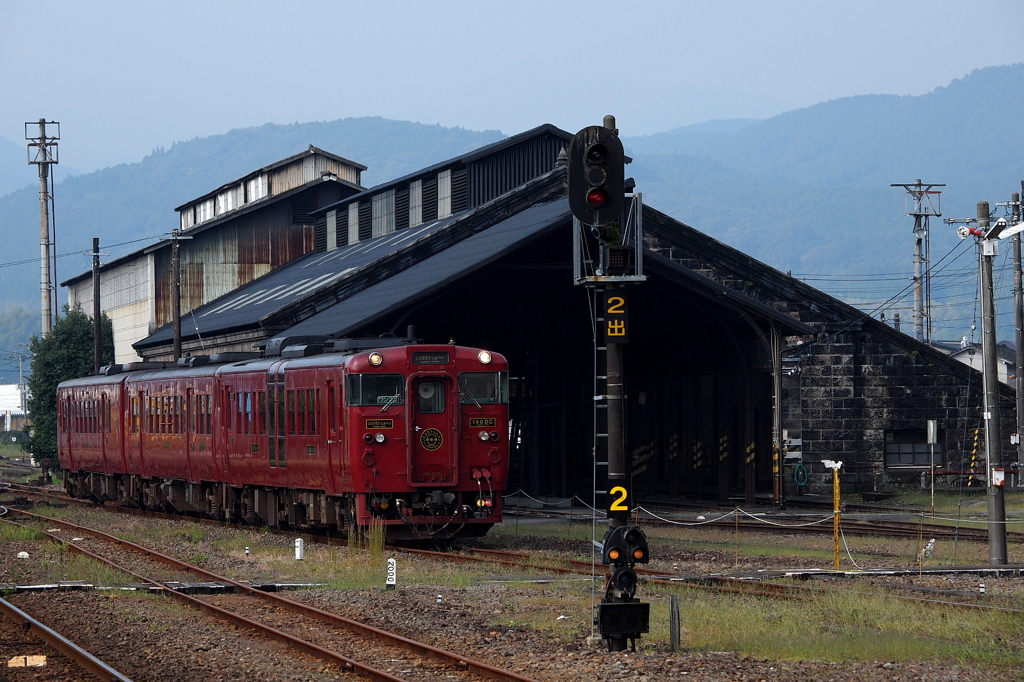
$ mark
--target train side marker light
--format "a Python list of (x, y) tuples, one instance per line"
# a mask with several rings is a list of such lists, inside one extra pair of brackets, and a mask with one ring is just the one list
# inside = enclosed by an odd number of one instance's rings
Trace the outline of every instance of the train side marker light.
[(489, 440), (490, 436), (487, 431), (482, 431), (478, 433), (479, 440), (484, 441), (485, 441)]
[(489, 351), (481, 350), (478, 354), (478, 359), (480, 363), (485, 364), (490, 364), (492, 360), (492, 355)]
[(374, 436), (374, 440), (379, 444), (380, 444), (384, 443), (385, 439), (385, 434), (383, 433), (378, 433)]
[(369, 433), (368, 433), (364, 435), (364, 441), (368, 443), (374, 442), (373, 441), (373, 435)]
[(383, 357), (381, 353), (377, 352), (372, 352), (368, 357), (370, 364), (374, 366), (380, 366), (383, 362)]

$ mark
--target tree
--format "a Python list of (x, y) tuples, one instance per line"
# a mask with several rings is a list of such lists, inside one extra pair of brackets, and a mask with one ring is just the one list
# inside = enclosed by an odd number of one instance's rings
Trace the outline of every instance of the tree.
[[(57, 409), (56, 390), (61, 381), (91, 375), (94, 363), (93, 320), (79, 309), (72, 310), (65, 306), (65, 316), (56, 322), (50, 335), (42, 338), (33, 335), (30, 341), (30, 350), (33, 355), (31, 366), (32, 374), (28, 381), (30, 396), (27, 405), (31, 423), (30, 437), (22, 447), (31, 452), (45, 473), (57, 467)], [(114, 356), (112, 325), (108, 316), (101, 314), (101, 364), (112, 364)]]

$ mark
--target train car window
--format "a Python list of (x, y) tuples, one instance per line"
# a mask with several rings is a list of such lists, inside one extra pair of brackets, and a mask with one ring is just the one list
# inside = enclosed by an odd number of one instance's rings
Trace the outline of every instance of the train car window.
[(400, 374), (350, 374), (347, 378), (347, 403), (352, 406), (373, 405), (390, 406), (404, 404), (404, 377)]
[(138, 433), (139, 427), (139, 399), (136, 395), (131, 398), (131, 433)]
[(300, 435), (305, 435), (306, 429), (306, 393), (302, 390), (297, 390), (297, 433)]
[(319, 402), (318, 397), (319, 393), (319, 389), (308, 389), (306, 402), (307, 406), (308, 422), (308, 435), (316, 435), (317, 431), (316, 409)]
[(290, 390), (286, 391), (287, 399), (287, 435), (295, 435), (296, 433), (295, 414), (296, 410), (295, 391)]
[(246, 397), (245, 408), (246, 415), (245, 419), (246, 423), (246, 434), (254, 434), (253, 413), (253, 392), (246, 392), (245, 397)]
[(205, 429), (203, 433), (212, 434), (213, 432), (212, 426), (213, 408), (212, 394), (204, 396)]
[(508, 402), (508, 378), (506, 372), (465, 372), (459, 374), (460, 403), (465, 404), (502, 404)]
[(417, 386), (416, 393), (416, 398), (417, 412), (421, 414), (439, 414), (445, 412), (445, 385), (443, 381), (420, 381)]
[(257, 409), (256, 418), (258, 422), (258, 430), (259, 434), (264, 435), (267, 433), (266, 414), (267, 395), (265, 391), (259, 391), (257, 394)]

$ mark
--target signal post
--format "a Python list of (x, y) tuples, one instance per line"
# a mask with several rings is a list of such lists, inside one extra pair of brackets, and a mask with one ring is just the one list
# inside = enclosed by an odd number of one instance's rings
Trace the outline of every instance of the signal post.
[[(627, 284), (645, 281), (642, 271), (642, 204), (639, 194), (630, 192), (627, 208), (627, 189), (632, 190), (634, 185), (624, 177), (625, 154), (612, 116), (605, 117), (603, 126), (588, 126), (573, 136), (568, 149), (568, 201), (574, 217), (574, 281), (594, 290), (599, 305), (595, 327), (595, 350), (605, 352), (605, 390), (594, 397), (595, 406), (606, 409), (605, 433), (601, 434), (595, 409), (595, 466), (607, 465), (607, 490), (594, 492), (605, 497), (609, 527), (602, 542), (602, 563), (610, 566), (611, 573), (603, 600), (597, 607), (595, 622), (610, 651), (622, 651), (649, 629), (649, 605), (636, 598), (637, 577), (633, 565), (650, 561), (647, 540), (641, 528), (628, 525), (631, 497), (625, 462), (623, 350), (630, 336)], [(597, 442), (602, 436), (606, 442), (607, 462), (599, 462)], [(596, 387), (600, 385), (600, 371), (595, 365)], [(596, 260), (590, 248), (597, 241)], [(589, 228), (589, 240), (583, 228)]]

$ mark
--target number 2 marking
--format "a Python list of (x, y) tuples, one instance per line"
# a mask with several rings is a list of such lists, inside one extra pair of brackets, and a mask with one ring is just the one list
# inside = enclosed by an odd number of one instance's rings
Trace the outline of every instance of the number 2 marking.
[(609, 508), (610, 511), (629, 511), (628, 507), (624, 503), (628, 495), (627, 490), (621, 486), (615, 486), (610, 491), (610, 495), (619, 495), (612, 503)]
[(607, 312), (609, 314), (624, 314), (625, 299), (622, 297), (615, 296), (617, 297), (609, 297), (607, 300), (608, 305)]

